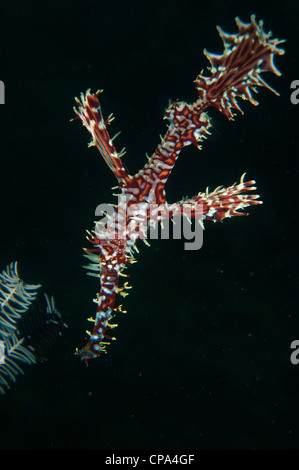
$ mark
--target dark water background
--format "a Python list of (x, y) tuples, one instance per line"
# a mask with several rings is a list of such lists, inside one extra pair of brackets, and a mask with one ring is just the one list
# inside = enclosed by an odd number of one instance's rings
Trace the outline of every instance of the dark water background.
[[(192, 2), (175, 0), (155, 2), (75, 0), (71, 2), (14, 2), (0, 5), (0, 78), (6, 85), (6, 104), (0, 107), (0, 171), (1, 197), (0, 264), (2, 270), (10, 261), (19, 260), (20, 275), (28, 282), (41, 283), (48, 294), (55, 293), (56, 304), (70, 326), (63, 339), (50, 353), (46, 363), (30, 367), (0, 402), (0, 449), (299, 449), (299, 367), (290, 363), (291, 341), (299, 339), (298, 290), (298, 129), (299, 108), (290, 103), (290, 83), (299, 78), (298, 26), (299, 7), (297, 2), (285, 0), (277, 7), (271, 2)], [(208, 64), (202, 53), (203, 48), (220, 54), (222, 45), (215, 28), (217, 23), (229, 32), (235, 32), (234, 16), (248, 22), (251, 12), (265, 20), (265, 30), (273, 30), (275, 37), (287, 39), (285, 56), (275, 59), (283, 77), (265, 76), (266, 80), (281, 93), (279, 98), (265, 89), (260, 91), (258, 109), (247, 103), (241, 104), (246, 113), (230, 124), (220, 113), (212, 112), (214, 132), (199, 153), (193, 146), (184, 150), (167, 185), (168, 201), (172, 202), (222, 184), (227, 186), (238, 180), (245, 170), (249, 179), (256, 179), (264, 205), (249, 209), (250, 217), (226, 220), (221, 224), (206, 223), (202, 250), (194, 252), (183, 251), (183, 241), (152, 241), (151, 248), (141, 245), (137, 263), (131, 269), (132, 292), (123, 302), (129, 315), (120, 317), (117, 338), (106, 356), (93, 362), (86, 368), (74, 355), (75, 348), (84, 345), (86, 318), (94, 313), (93, 298), (98, 289), (97, 281), (84, 275), (81, 246), (87, 246), (84, 230), (93, 228), (95, 206), (103, 202), (114, 202), (110, 188), (115, 185), (114, 176), (94, 149), (87, 149), (89, 134), (78, 122), (72, 123), (74, 99), (82, 90), (103, 88), (102, 103), (104, 115), (114, 113), (113, 131), (123, 131), (116, 143), (118, 149), (127, 148), (125, 162), (131, 174), (137, 172), (146, 161), (145, 152), (152, 153), (166, 129), (163, 114), (169, 99), (195, 101), (196, 95), (193, 79)]]

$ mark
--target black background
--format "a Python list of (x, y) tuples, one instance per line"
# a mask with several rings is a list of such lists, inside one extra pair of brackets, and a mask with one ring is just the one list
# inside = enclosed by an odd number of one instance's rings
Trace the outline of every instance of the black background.
[[(6, 104), (0, 106), (0, 159), (1, 206), (0, 257), (1, 270), (10, 262), (18, 259), (20, 275), (26, 282), (41, 283), (48, 294), (54, 293), (57, 306), (70, 326), (61, 341), (50, 353), (47, 362), (29, 368), (0, 401), (0, 448), (11, 449), (297, 449), (299, 441), (299, 367), (290, 363), (290, 343), (299, 338), (297, 297), (298, 275), (297, 210), (298, 172), (297, 168), (299, 107), (290, 103), (290, 83), (298, 78), (298, 33), (299, 7), (296, 1), (273, 2), (201, 1), (78, 1), (66, 2), (13, 2), (0, 5), (0, 79), (5, 83)], [(202, 48), (221, 54), (223, 48), (215, 27), (219, 24), (228, 32), (236, 32), (235, 15), (248, 22), (252, 12), (265, 21), (265, 31), (272, 30), (275, 37), (286, 39), (286, 55), (275, 59), (283, 77), (267, 75), (265, 79), (280, 92), (280, 98), (266, 90), (259, 91), (259, 108), (242, 102), (245, 115), (230, 123), (219, 113), (212, 111), (213, 133), (200, 152), (191, 146), (183, 151), (166, 187), (169, 203), (219, 185), (231, 185), (246, 171), (248, 179), (256, 179), (264, 205), (249, 209), (249, 217), (226, 220), (221, 224), (207, 223), (201, 251), (184, 251), (184, 241), (152, 241), (150, 249), (141, 243), (138, 263), (130, 268), (132, 291), (123, 303), (129, 313), (120, 317), (115, 341), (106, 356), (91, 362), (88, 368), (73, 354), (86, 341), (87, 317), (95, 314), (92, 299), (99, 288), (96, 280), (85, 275), (81, 247), (86, 246), (85, 229), (92, 229), (95, 207), (102, 202), (114, 202), (111, 189), (115, 184), (114, 176), (94, 148), (86, 149), (90, 136), (78, 121), (72, 123), (74, 98), (88, 88), (105, 90), (101, 100), (104, 115), (115, 114), (112, 132), (122, 131), (116, 142), (118, 150), (126, 146), (125, 162), (131, 174), (138, 171), (155, 148), (166, 129), (163, 115), (169, 99), (191, 102), (197, 99), (193, 81), (207, 63)]]

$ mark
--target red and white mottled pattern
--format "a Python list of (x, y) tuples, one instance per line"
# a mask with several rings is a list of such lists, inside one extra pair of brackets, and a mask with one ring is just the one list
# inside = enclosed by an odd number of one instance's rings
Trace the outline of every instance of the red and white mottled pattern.
[[(92, 94), (89, 90), (76, 101), (79, 107), (73, 109), (93, 137), (90, 146), (96, 146), (104, 159), (117, 178), (121, 195), (125, 200), (127, 209), (136, 205), (146, 216), (147, 221), (151, 223), (160, 222), (175, 211), (182, 214), (187, 207), (192, 218), (200, 214), (200, 224), (205, 220), (219, 221), (235, 216), (248, 215), (241, 210), (247, 207), (260, 204), (259, 195), (247, 193), (256, 190), (254, 180), (244, 182), (244, 174), (239, 183), (227, 188), (219, 187), (212, 192), (201, 193), (189, 199), (169, 205), (166, 200), (165, 185), (183, 147), (193, 144), (200, 148), (200, 144), (210, 133), (211, 127), (209, 117), (205, 111), (209, 107), (214, 107), (230, 119), (234, 119), (235, 110), (241, 111), (237, 98), (247, 100), (254, 105), (259, 104), (252, 98), (252, 92), (256, 92), (256, 87), (265, 87), (274, 91), (261, 77), (261, 73), (269, 71), (281, 75), (273, 63), (274, 56), (284, 54), (284, 50), (277, 46), (283, 41), (271, 39), (272, 33), (264, 33), (262, 20), (258, 24), (252, 15), (250, 23), (246, 24), (236, 18), (238, 29), (237, 34), (228, 34), (218, 28), (224, 47), (224, 53), (217, 55), (204, 51), (210, 63), (209, 76), (199, 75), (195, 82), (200, 97), (192, 104), (181, 102), (175, 102), (166, 110), (166, 117), (169, 122), (167, 132), (152, 156), (140, 171), (134, 177), (128, 174), (120, 158), (125, 154), (124, 149), (118, 153), (108, 132), (107, 127), (113, 119), (111, 114), (105, 122), (100, 106), (99, 97), (102, 91)], [(88, 238), (93, 247), (85, 250), (85, 255), (91, 262), (88, 266), (90, 274), (100, 278), (100, 291), (94, 300), (97, 305), (95, 319), (88, 319), (93, 322), (93, 328), (87, 345), (76, 352), (85, 362), (106, 352), (106, 347), (112, 338), (107, 332), (117, 325), (111, 323), (115, 313), (123, 311), (121, 305), (115, 307), (116, 293), (126, 297), (129, 287), (127, 282), (119, 288), (119, 276), (126, 276), (123, 272), (126, 267), (135, 262), (133, 248), (137, 251), (136, 242), (138, 238), (146, 239), (146, 227), (142, 233), (136, 233), (134, 222), (140, 222), (140, 213), (133, 211), (125, 211), (119, 205), (114, 211), (121, 223), (114, 225), (115, 219), (107, 218), (106, 222), (97, 224), (93, 232), (88, 232)], [(165, 208), (154, 216), (153, 205)]]

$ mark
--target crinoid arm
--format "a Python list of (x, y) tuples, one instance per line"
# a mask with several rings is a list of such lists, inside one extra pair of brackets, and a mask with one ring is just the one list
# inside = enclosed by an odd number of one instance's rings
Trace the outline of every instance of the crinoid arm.
[(23, 374), (23, 370), (18, 363), (29, 364), (34, 364), (35, 358), (33, 348), (29, 346), (24, 346), (24, 337), (19, 337), (18, 330), (18, 323), (21, 318), (28, 310), (32, 303), (35, 299), (40, 285), (32, 285), (24, 283), (19, 276), (17, 262), (12, 262), (0, 275), (0, 338), (3, 356), (0, 366), (0, 393), (4, 394), (6, 388), (10, 387), (9, 382), (16, 382), (16, 375)]
[(53, 297), (49, 298), (45, 293), (45, 308), (36, 310), (33, 316), (33, 310), (37, 300), (38, 291), (41, 286), (28, 284), (23, 281), (19, 276), (17, 262), (12, 262), (0, 275), (0, 394), (4, 394), (6, 389), (10, 388), (10, 384), (16, 381), (17, 376), (24, 373), (23, 366), (34, 364), (40, 353), (38, 345), (50, 342), (61, 333), (62, 326), (66, 326), (55, 306)]
[(60, 338), (64, 330), (67, 326), (60, 312), (57, 310), (53, 296), (50, 297), (44, 293), (39, 296), (29, 310), (18, 322), (18, 330), (21, 336), (26, 338), (26, 343), (29, 343), (34, 350), (38, 359), (43, 360), (47, 356), (48, 350), (54, 346)]
[(36, 298), (38, 290), (41, 286), (39, 285), (34, 285), (26, 284), (19, 278), (17, 262), (12, 262), (0, 275), (0, 333), (4, 336), (8, 336), (11, 332), (11, 330), (16, 330), (16, 326), (17, 322), (28, 309), (31, 304)]
[(20, 367), (20, 363), (26, 364), (30, 365), (36, 362), (34, 351), (30, 346), (26, 347), (22, 344), (25, 338), (20, 338), (15, 334), (11, 334), (10, 336), (5, 338), (3, 342), (5, 347), (5, 353), (4, 362), (0, 364), (0, 394), (4, 394), (6, 389), (10, 388), (10, 382), (16, 382), (16, 377), (20, 374), (24, 374), (24, 370)]

